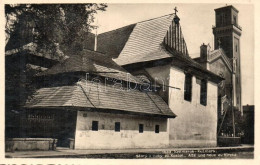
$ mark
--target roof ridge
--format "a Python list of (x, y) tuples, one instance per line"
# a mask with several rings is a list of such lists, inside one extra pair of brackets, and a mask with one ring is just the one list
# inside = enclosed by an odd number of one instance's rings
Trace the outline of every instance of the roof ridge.
[(153, 20), (167, 16), (173, 15), (175, 13), (170, 13), (172, 14), (168, 14), (161, 16), (157, 17), (146, 20), (137, 22), (136, 24), (139, 23), (147, 22)]
[(139, 23), (147, 22), (153, 20), (167, 16), (173, 15), (175, 13), (170, 13), (172, 14), (168, 14), (161, 16), (153, 18), (152, 18), (145, 20), (130, 24), (126, 25), (127, 26), (122, 26), (122, 27), (111, 30), (98, 34), (99, 35), (114, 31), (121, 29), (128, 26), (135, 25)]
[(102, 34), (103, 34), (115, 31), (119, 30), (132, 25), (135, 25), (139, 22), (135, 23), (129, 24), (125, 26), (124, 26), (111, 30), (98, 34), (98, 36)]

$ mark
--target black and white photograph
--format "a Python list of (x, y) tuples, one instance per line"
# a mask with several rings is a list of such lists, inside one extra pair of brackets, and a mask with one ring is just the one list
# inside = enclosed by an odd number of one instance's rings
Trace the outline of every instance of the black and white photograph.
[(3, 108), (3, 157), (6, 162), (18, 159), (38, 158), (37, 160), (73, 159), (88, 160), (112, 159), (151, 160), (155, 159), (176, 161), (178, 159), (185, 160), (254, 160), (259, 159), (256, 153), (255, 123), (257, 119), (255, 113), (255, 80), (256, 74), (255, 65), (255, 19), (255, 4), (251, 2), (243, 3), (232, 3), (228, 1), (221, 3), (177, 3), (173, 2), (163, 3), (112, 3), (106, 2), (54, 3), (32, 2), (22, 3), (3, 3), (3, 20), (5, 41), (1, 42), (4, 50), (3, 63)]

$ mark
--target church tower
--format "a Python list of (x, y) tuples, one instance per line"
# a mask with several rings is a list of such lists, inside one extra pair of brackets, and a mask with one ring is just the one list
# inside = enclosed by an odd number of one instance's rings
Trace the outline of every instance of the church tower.
[(232, 6), (227, 6), (215, 9), (215, 27), (213, 27), (213, 29), (215, 48), (216, 49), (222, 48), (226, 55), (230, 60), (231, 64), (233, 63), (232, 71), (233, 73), (231, 86), (233, 87), (233, 92), (232, 90), (233, 96), (233, 105), (238, 108), (242, 113), (241, 92), (241, 70), (240, 65), (241, 67), (240, 54), (240, 38), (242, 30), (242, 29), (238, 24), (238, 12), (239, 12), (236, 8), (231, 5)]

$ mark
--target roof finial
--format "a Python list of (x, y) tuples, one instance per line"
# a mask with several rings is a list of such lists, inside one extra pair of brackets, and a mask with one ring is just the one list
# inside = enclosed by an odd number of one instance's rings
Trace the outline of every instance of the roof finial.
[(174, 20), (175, 24), (179, 25), (180, 18), (177, 16), (177, 13), (178, 11), (176, 6), (174, 9), (175, 11), (174, 15), (175, 13)]
[(177, 15), (177, 11), (178, 13), (177, 7), (174, 8), (175, 13), (173, 14)]

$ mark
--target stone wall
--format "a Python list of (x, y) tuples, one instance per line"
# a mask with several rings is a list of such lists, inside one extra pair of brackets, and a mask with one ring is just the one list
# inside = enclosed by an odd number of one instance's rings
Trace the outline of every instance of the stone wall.
[(9, 152), (18, 151), (22, 151), (29, 150), (27, 151), (38, 150), (55, 150), (56, 148), (57, 139), (47, 138), (7, 138), (5, 142), (5, 151)]
[[(149, 117), (141, 115), (119, 114), (106, 113), (94, 112), (78, 111), (75, 141), (75, 149), (112, 149), (135, 148), (159, 148), (168, 146), (169, 142), (169, 135), (167, 131), (167, 118)], [(92, 131), (92, 121), (98, 121), (98, 131)], [(120, 132), (115, 132), (115, 122), (120, 122)], [(155, 133), (155, 125), (160, 125), (160, 133)], [(139, 133), (139, 124), (143, 124), (143, 133)]]

